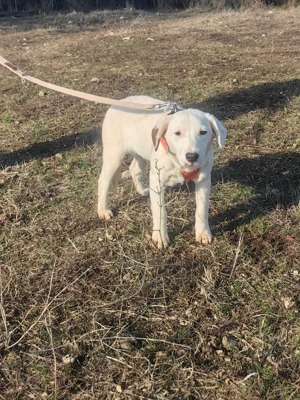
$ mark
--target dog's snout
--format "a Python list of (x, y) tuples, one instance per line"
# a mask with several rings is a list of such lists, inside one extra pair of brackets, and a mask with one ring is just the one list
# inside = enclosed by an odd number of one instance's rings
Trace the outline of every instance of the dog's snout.
[(199, 154), (195, 152), (193, 153), (188, 153), (190, 152), (186, 153), (186, 157), (187, 161), (192, 163), (196, 162), (199, 157)]

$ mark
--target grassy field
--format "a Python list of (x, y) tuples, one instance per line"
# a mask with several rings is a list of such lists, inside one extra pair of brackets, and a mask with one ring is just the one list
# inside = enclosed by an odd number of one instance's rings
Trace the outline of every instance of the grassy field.
[(44, 399), (85, 400), (92, 399), (207, 400), (262, 399), (295, 400), (300, 398), (300, 251), (300, 210), (299, 205), (300, 139), (299, 135), (300, 53), (299, 31), (300, 8), (260, 9), (238, 12), (202, 13), (192, 10), (177, 14), (115, 13), (60, 16), (27, 20), (0, 20), (0, 54), (33, 76), (61, 85), (116, 99), (135, 94), (144, 94), (200, 108), (216, 115), (229, 130), (225, 151), (216, 151), (210, 211), (210, 221), (215, 240), (207, 246), (194, 243), (194, 188), (190, 185), (167, 191), (171, 247), (159, 252), (150, 241), (151, 219), (148, 199), (137, 196), (131, 180), (123, 180), (111, 197), (116, 216), (111, 222), (98, 221), (96, 210), (96, 189), (102, 154), (100, 136), (101, 122), (107, 108), (32, 86), (24, 87), (18, 77), (1, 67), (0, 84), (0, 227), (1, 231), (0, 312), (0, 399)]

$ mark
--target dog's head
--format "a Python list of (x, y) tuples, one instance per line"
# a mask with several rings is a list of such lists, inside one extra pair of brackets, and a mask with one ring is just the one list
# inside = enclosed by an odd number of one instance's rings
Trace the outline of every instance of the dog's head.
[(175, 113), (164, 118), (158, 121), (152, 132), (152, 138), (155, 150), (156, 151), (160, 143), (160, 139), (164, 138), (168, 146), (168, 150), (171, 154), (175, 155), (178, 162), (181, 167), (187, 167), (200, 168), (204, 166), (206, 162), (208, 152), (211, 147), (213, 138), (216, 137), (220, 147), (223, 148), (225, 143), (227, 132), (225, 128), (217, 118), (210, 114), (194, 109), (187, 109)]

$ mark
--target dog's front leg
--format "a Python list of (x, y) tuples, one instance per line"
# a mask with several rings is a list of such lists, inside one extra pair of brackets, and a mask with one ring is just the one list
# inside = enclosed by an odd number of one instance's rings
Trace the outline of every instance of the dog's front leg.
[(162, 182), (161, 177), (161, 170), (157, 169), (158, 170), (150, 171), (150, 197), (151, 207), (153, 222), (153, 228), (152, 239), (157, 245), (159, 249), (163, 248), (168, 246), (170, 242), (168, 235), (167, 226), (167, 214), (164, 199), (165, 188)]
[(210, 176), (200, 181), (195, 183), (196, 203), (195, 227), (196, 235), (196, 241), (206, 244), (211, 243), (212, 239), (212, 235), (210, 229), (208, 221), (208, 216), (209, 202), (211, 186), (211, 180)]

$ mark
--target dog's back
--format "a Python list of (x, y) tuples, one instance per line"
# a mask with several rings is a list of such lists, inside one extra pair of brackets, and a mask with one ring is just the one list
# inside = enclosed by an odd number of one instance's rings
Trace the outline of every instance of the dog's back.
[[(154, 127), (158, 119), (164, 115), (164, 111), (160, 110), (137, 110), (129, 108), (116, 106), (112, 106), (107, 112), (103, 122), (102, 131), (102, 136), (104, 152), (112, 152), (116, 145), (122, 148), (125, 154), (138, 154), (146, 160), (150, 160), (153, 148), (152, 137), (152, 127)], [(148, 96), (131, 96), (122, 100), (125, 102), (130, 102), (140, 104), (147, 104), (151, 105), (156, 104), (161, 104), (165, 103)], [(145, 124), (145, 116), (147, 120)]]

